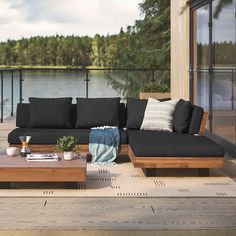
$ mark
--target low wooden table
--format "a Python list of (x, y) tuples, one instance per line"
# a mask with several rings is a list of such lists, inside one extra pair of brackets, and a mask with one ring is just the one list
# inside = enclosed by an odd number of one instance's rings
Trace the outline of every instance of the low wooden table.
[(80, 157), (69, 161), (65, 161), (59, 153), (60, 160), (55, 162), (27, 162), (25, 158), (19, 156), (9, 157), (6, 155), (0, 155), (0, 182), (60, 182), (82, 182), (86, 181), (87, 165), (87, 158), (85, 154)]

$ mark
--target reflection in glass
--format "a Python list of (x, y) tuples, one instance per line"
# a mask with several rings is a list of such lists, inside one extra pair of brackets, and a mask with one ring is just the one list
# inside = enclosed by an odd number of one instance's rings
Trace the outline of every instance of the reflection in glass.
[(194, 19), (196, 28), (194, 30), (194, 67), (195, 68), (194, 75), (194, 103), (204, 108), (205, 111), (208, 111), (209, 107), (209, 83), (208, 64), (209, 36), (208, 30), (209, 12), (209, 5), (200, 8), (195, 11)]
[(213, 64), (214, 74), (212, 84), (212, 103), (213, 107), (212, 132), (220, 136), (230, 142), (236, 144), (235, 126), (236, 112), (236, 98), (235, 93), (236, 89), (235, 76), (236, 47), (235, 38), (235, 0), (228, 1), (220, 0), (214, 0), (213, 3), (213, 52)]

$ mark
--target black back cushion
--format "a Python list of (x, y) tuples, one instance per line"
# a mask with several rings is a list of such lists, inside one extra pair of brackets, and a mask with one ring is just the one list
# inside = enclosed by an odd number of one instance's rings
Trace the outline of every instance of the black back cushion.
[(69, 98), (29, 98), (30, 104), (30, 112), (29, 127), (32, 128), (70, 128), (72, 127), (71, 120), (71, 111), (72, 107), (71, 106), (72, 98), (67, 97)]
[[(140, 129), (144, 116), (145, 111), (148, 99), (144, 99), (128, 98), (127, 98), (126, 111), (127, 119), (126, 124), (126, 128), (129, 129)], [(166, 98), (164, 99), (157, 99), (162, 102), (170, 100), (170, 98)]]
[(199, 133), (201, 122), (203, 115), (204, 111), (203, 108), (195, 105), (193, 107), (191, 119), (188, 131), (189, 134), (195, 134)]
[(30, 110), (29, 103), (19, 103), (17, 104), (16, 119), (16, 126), (22, 128), (27, 128), (29, 126), (29, 122)]
[(110, 126), (119, 126), (119, 110), (120, 98), (77, 98), (76, 124), (76, 128), (89, 128), (99, 126), (109, 125)]
[(145, 99), (141, 99), (127, 98), (127, 106), (126, 104), (127, 117), (126, 128), (131, 129), (140, 129), (144, 116), (145, 111), (147, 103), (147, 100)]
[(180, 99), (175, 108), (173, 118), (173, 127), (175, 132), (182, 133), (188, 133), (189, 126), (191, 118), (192, 112), (192, 105), (190, 101), (185, 101), (182, 99)]
[[(22, 128), (28, 128), (29, 126), (30, 107), (29, 103), (20, 103), (17, 105), (16, 120), (16, 126)], [(121, 128), (125, 127), (126, 123), (126, 108), (124, 103), (120, 103), (119, 106), (119, 127)], [(75, 127), (76, 119), (76, 104), (72, 104), (71, 117), (72, 123), (72, 127)]]
[(126, 107), (124, 103), (120, 103), (119, 106), (119, 128), (121, 128), (125, 127), (126, 123)]

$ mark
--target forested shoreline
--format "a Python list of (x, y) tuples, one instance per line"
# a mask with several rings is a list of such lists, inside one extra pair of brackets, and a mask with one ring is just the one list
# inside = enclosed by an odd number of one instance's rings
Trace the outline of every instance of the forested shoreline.
[(23, 38), (19, 40), (9, 40), (6, 42), (0, 42), (0, 65), (11, 66), (58, 66), (81, 67), (95, 66), (96, 67), (123, 68), (169, 68), (170, 60), (170, 1), (152, 0), (145, 0), (139, 4), (140, 8), (140, 13), (143, 15), (142, 20), (137, 20), (133, 26), (128, 26), (125, 28), (121, 28), (119, 34), (113, 35), (100, 35), (96, 34), (94, 37), (73, 35), (69, 36), (56, 35), (43, 37), (39, 36), (28, 38)]
[[(170, 0), (144, 0), (139, 4), (140, 12), (142, 16), (142, 20), (136, 20), (134, 25), (121, 28), (119, 34), (105, 36), (97, 34), (93, 37), (76, 35), (66, 36), (59, 35), (42, 37), (43, 36), (37, 36), (29, 38), (23, 38), (19, 40), (9, 40), (6, 42), (0, 42), (0, 66), (11, 67), (69, 67), (84, 68), (93, 67), (131, 69), (143, 68), (148, 69), (157, 69), (153, 74), (152, 71), (126, 71), (127, 72), (115, 71), (120, 76), (118, 81), (114, 75), (107, 74), (108, 83), (116, 90), (128, 95), (136, 97), (140, 90), (165, 92), (170, 90), (170, 60)], [(230, 65), (235, 63), (235, 57), (234, 53), (235, 44), (231, 42), (224, 42), (220, 43), (216, 42), (214, 45), (214, 57), (217, 65)], [(198, 59), (207, 58), (207, 56), (203, 57), (202, 55), (207, 55), (208, 49), (208, 45), (198, 44)], [(208, 62), (201, 61), (199, 64), (203, 65)], [(166, 70), (157, 70), (159, 69), (168, 69)]]
[[(227, 41), (223, 42), (213, 42), (213, 63), (214, 65), (220, 67), (222, 64), (223, 68), (225, 66), (234, 66), (235, 64), (235, 52), (236, 44), (230, 41), (231, 42), (225, 42)], [(202, 43), (198, 44), (198, 61), (199, 59), (198, 64), (201, 65), (207, 65), (208, 63), (208, 57), (205, 55), (208, 55), (208, 51), (209, 47), (208, 44), (200, 44)]]
[[(42, 66), (53, 67), (96, 67), (119, 68), (150, 68), (154, 69), (170, 67), (170, 0), (144, 0), (139, 4), (142, 20), (136, 20), (134, 25), (121, 28), (119, 34), (106, 36), (97, 34), (93, 37), (72, 35), (68, 36), (59, 35), (42, 37), (43, 36), (37, 36), (29, 38), (23, 38), (19, 40), (7, 40), (7, 42), (0, 42), (0, 66), (19, 66), (38, 67)], [(216, 60), (216, 64), (234, 64), (235, 57), (234, 52), (235, 44), (232, 42), (214, 42), (214, 57)], [(203, 44), (198, 44), (199, 59), (203, 53), (207, 55), (208, 46)]]

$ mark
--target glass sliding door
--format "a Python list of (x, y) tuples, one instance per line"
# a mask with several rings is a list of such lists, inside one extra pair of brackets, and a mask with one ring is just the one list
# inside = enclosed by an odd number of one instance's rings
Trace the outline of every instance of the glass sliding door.
[(220, 142), (236, 152), (236, 37), (236, 0), (232, 0), (196, 1), (192, 1), (190, 20), (190, 77), (191, 99), (194, 104), (201, 106), (209, 113), (208, 130), (207, 134), (211, 137), (216, 139)]
[(193, 39), (193, 66), (192, 70), (193, 82), (193, 100), (194, 104), (198, 105), (204, 108), (205, 111), (209, 112), (210, 101), (209, 100), (209, 87), (210, 83), (209, 66), (209, 49), (210, 51), (209, 44), (209, 28), (208, 24), (209, 20), (209, 5), (206, 5), (199, 8), (193, 12), (193, 20), (194, 28), (192, 32), (193, 34), (192, 41)]
[[(213, 70), (214, 74), (212, 84), (212, 132), (217, 135), (223, 138), (233, 144), (236, 144), (236, 135), (235, 131), (236, 121), (236, 98), (235, 93), (236, 89), (235, 76), (236, 51), (235, 30), (235, 7), (236, 1), (234, 0), (228, 1), (216, 0), (212, 2), (213, 24), (212, 32), (213, 40), (212, 44), (213, 52)], [(228, 3), (223, 5), (223, 8), (221, 3)]]

